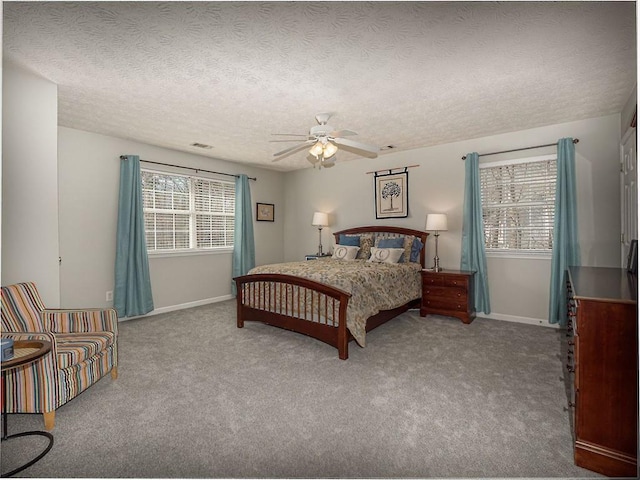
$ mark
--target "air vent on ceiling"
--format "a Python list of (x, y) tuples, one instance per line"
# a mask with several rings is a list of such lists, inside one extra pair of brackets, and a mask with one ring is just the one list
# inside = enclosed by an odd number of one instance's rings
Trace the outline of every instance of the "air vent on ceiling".
[(201, 143), (195, 142), (189, 145), (191, 145), (191, 146), (204, 149), (212, 149), (213, 147), (209, 145)]

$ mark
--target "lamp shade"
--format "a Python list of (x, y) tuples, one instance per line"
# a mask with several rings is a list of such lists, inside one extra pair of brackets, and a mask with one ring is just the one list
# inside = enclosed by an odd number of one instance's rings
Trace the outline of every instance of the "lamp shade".
[(428, 214), (427, 217), (425, 230), (430, 231), (447, 231), (447, 218), (446, 214)]
[(328, 215), (325, 213), (319, 212), (315, 212), (313, 216), (312, 223), (313, 226), (324, 227), (329, 225), (328, 220)]

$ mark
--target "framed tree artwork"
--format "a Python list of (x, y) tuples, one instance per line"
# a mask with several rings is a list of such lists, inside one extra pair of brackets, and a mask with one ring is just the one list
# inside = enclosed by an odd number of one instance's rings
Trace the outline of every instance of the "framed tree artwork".
[(274, 204), (260, 203), (256, 203), (256, 220), (261, 221), (274, 222)]
[(376, 172), (374, 177), (375, 187), (375, 207), (376, 219), (397, 218), (404, 218), (408, 216), (408, 171), (397, 173), (392, 173), (380, 174)]

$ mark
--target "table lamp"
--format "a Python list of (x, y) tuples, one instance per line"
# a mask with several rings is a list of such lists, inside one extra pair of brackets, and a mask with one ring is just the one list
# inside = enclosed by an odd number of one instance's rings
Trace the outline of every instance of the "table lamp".
[(322, 256), (323, 252), (321, 238), (321, 234), (322, 228), (329, 225), (328, 220), (328, 214), (320, 212), (315, 212), (313, 216), (312, 223), (313, 226), (317, 226), (319, 231), (319, 239), (318, 256)]
[(427, 217), (425, 230), (430, 231), (434, 231), (435, 241), (435, 253), (433, 271), (438, 272), (442, 270), (439, 265), (438, 248), (438, 239), (440, 231), (447, 231), (447, 218), (446, 214), (428, 214)]

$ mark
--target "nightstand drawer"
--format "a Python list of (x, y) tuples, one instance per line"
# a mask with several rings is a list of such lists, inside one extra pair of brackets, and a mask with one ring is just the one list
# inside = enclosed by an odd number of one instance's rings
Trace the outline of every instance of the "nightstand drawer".
[(431, 273), (423, 276), (423, 285), (446, 286), (459, 287), (467, 289), (468, 287), (469, 277), (464, 275), (446, 274)]
[(434, 286), (439, 286), (444, 285), (444, 275), (443, 275), (431, 273), (427, 274), (423, 274), (422, 278), (423, 286), (431, 285)]
[(468, 289), (469, 278), (470, 277), (466, 276), (446, 275), (443, 279), (443, 286), (458, 287)]
[(467, 303), (466, 298), (456, 302), (456, 299), (450, 298), (423, 298), (423, 305), (427, 308), (437, 310), (467, 312)]
[(434, 300), (437, 299), (452, 299), (457, 300), (466, 304), (467, 300), (467, 290), (463, 288), (443, 287), (433, 286), (423, 286), (423, 295)]

